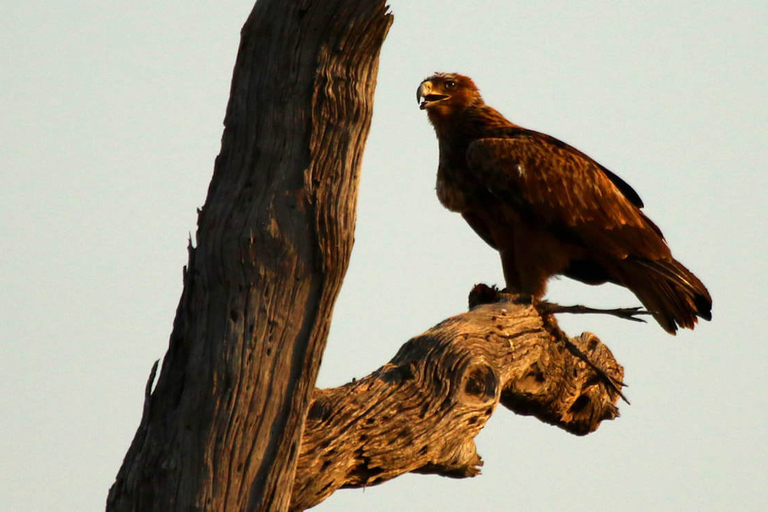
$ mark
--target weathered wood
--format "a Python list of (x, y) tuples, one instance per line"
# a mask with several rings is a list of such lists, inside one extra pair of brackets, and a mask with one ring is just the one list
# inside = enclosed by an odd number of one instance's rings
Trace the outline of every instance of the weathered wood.
[(407, 342), (390, 362), (366, 377), (337, 388), (316, 390), (308, 415), (293, 490), (291, 510), (304, 510), (322, 501), (340, 487), (361, 487), (379, 484), (406, 472), (429, 473), (458, 478), (478, 475), (482, 461), (475, 449), (474, 439), (499, 403), (519, 414), (531, 415), (579, 436), (593, 432), (603, 420), (617, 418), (619, 393), (614, 383), (622, 381), (623, 370), (606, 347), (590, 332), (569, 340), (546, 309), (519, 301), (517, 297), (478, 287), (470, 300), (477, 305), (468, 312), (448, 319)]
[(330, 322), (332, 308), (346, 270), (353, 242), (360, 163), (370, 125), (379, 51), (392, 20), (383, 1), (337, 0), (259, 0), (243, 28), (222, 140), (206, 202), (198, 217), (197, 248), (190, 247), (182, 292), (169, 345), (154, 393), (147, 397), (143, 418), (106, 502), (109, 511), (284, 510), (288, 508), (305, 412), (313, 389)]

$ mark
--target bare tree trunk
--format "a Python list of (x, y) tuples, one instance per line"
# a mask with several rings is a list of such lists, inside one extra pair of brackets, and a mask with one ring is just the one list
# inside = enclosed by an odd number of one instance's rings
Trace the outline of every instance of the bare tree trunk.
[(221, 149), (204, 206), (198, 217), (197, 247), (189, 249), (189, 263), (169, 345), (154, 393), (148, 393), (140, 426), (110, 492), (106, 505), (109, 511), (280, 510), (288, 509), (304, 419), (328, 333), (333, 305), (346, 270), (352, 246), (360, 164), (370, 124), (379, 52), (392, 20), (383, 1), (339, 0), (259, 0), (242, 30), (240, 48), (234, 72)]

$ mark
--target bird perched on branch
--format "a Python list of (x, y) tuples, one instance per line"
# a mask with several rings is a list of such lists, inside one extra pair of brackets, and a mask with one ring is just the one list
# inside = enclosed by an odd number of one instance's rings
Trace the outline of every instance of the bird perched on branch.
[(506, 286), (539, 299), (545, 294), (547, 280), (554, 275), (562, 275), (593, 285), (611, 282), (630, 289), (666, 331), (674, 334), (678, 327), (693, 328), (699, 317), (710, 320), (712, 300), (705, 286), (695, 275), (673, 257), (660, 229), (642, 212), (643, 202), (629, 184), (582, 152), (550, 136), (515, 125), (484, 102), (477, 87), (469, 77), (453, 73), (436, 73), (418, 86), (417, 98), (436, 132), (440, 152), (437, 179), (437, 196), (446, 209), (460, 213), (479, 236), (500, 253)]

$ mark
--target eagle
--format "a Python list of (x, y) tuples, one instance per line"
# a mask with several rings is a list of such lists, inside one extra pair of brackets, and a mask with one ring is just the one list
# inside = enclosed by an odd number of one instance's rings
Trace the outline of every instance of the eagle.
[(439, 150), (436, 191), (440, 202), (447, 209), (459, 213), (477, 234), (500, 254), (506, 287), (538, 300), (544, 296), (548, 280), (555, 275), (562, 275), (592, 285), (610, 282), (631, 290), (664, 330), (672, 334), (680, 327), (693, 329), (699, 317), (710, 321), (712, 300), (706, 287), (694, 274), (673, 257), (660, 228), (644, 214), (642, 199), (627, 182), (579, 150), (551, 136), (515, 125), (486, 103), (471, 78), (455, 73), (437, 73), (420, 82), (417, 99), (437, 134)]

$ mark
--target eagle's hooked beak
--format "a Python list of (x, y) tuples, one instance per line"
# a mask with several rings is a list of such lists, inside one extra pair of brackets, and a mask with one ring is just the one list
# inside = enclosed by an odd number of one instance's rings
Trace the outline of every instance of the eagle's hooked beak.
[(431, 105), (449, 98), (449, 95), (437, 94), (433, 92), (433, 85), (431, 81), (425, 80), (420, 85), (417, 90), (417, 102), (419, 102), (419, 107), (422, 111)]

